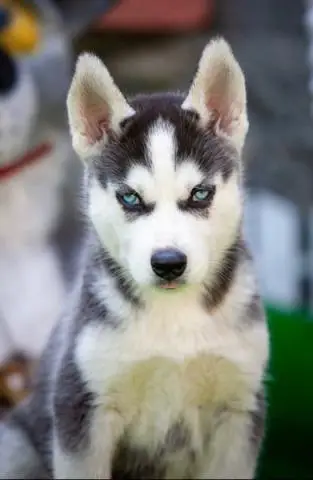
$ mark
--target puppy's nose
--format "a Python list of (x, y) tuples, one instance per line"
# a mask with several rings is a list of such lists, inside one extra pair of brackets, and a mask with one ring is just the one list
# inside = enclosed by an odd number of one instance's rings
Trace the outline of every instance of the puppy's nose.
[(165, 280), (170, 281), (174, 280), (181, 276), (184, 272), (186, 268), (187, 264), (187, 259), (186, 255), (178, 250), (169, 248), (167, 249), (162, 249), (155, 251), (151, 258), (151, 263), (152, 269), (156, 275), (160, 277)]

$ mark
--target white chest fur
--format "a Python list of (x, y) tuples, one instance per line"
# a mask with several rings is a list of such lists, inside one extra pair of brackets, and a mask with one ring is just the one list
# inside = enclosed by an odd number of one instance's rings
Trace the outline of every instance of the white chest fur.
[(184, 295), (167, 293), (154, 299), (149, 308), (132, 314), (128, 319), (126, 326), (112, 330), (99, 323), (91, 323), (83, 329), (77, 341), (76, 358), (83, 376), (89, 387), (97, 396), (97, 402), (107, 410), (117, 411), (123, 419), (124, 427), (130, 429), (134, 444), (155, 446), (174, 423), (183, 418), (192, 433), (194, 447), (206, 437), (202, 429), (208, 430), (216, 412), (222, 408), (246, 411), (253, 408), (254, 395), (260, 386), (267, 353), (267, 336), (264, 324), (257, 324), (241, 329), (234, 321), (223, 317), (229, 306), (224, 302), (219, 312), (209, 315), (200, 302), (197, 293), (191, 291)]

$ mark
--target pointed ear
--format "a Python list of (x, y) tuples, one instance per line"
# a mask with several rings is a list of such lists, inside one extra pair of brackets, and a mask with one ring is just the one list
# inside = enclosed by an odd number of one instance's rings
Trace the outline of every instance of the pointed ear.
[(118, 135), (121, 121), (135, 113), (115, 84), (107, 69), (98, 57), (90, 54), (86, 53), (80, 56), (76, 65), (76, 69), (68, 95), (67, 100), (67, 106), (70, 130), (72, 137), (73, 148), (82, 159), (99, 154), (102, 150), (111, 134)]
[(248, 123), (246, 107), (246, 92), (244, 75), (227, 42), (222, 39), (215, 39), (210, 42), (204, 50), (199, 63), (198, 69), (189, 92), (182, 106), (185, 109), (191, 109), (195, 110), (199, 113), (202, 123), (206, 128), (211, 122), (217, 134), (225, 136), (231, 140), (240, 153), (248, 128)]

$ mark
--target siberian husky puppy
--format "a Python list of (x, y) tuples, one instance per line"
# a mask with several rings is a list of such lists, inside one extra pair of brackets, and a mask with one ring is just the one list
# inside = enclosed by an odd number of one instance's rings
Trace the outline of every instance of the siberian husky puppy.
[(242, 236), (243, 194), (241, 153), (248, 127), (244, 76), (227, 43), (217, 38), (205, 48), (188, 94), (154, 94), (127, 101), (100, 60), (88, 53), (80, 56), (68, 98), (69, 121), (74, 148), (85, 164), (84, 195), (88, 234), (82, 268), (65, 316), (54, 333), (42, 361), (37, 386), (32, 397), (8, 419), (0, 444), (0, 467), (2, 476), (38, 475), (35, 450), (47, 473), (55, 478), (160, 479), (180, 478), (250, 479), (254, 477), (263, 436), (264, 418), (264, 378), (268, 356), (268, 333), (251, 261)]

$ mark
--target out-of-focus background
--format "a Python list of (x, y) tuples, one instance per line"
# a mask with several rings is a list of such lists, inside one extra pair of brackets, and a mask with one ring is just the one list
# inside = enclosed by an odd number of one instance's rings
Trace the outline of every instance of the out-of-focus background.
[(75, 274), (75, 259), (78, 254), (82, 235), (77, 194), (82, 169), (72, 150), (68, 134), (65, 100), (77, 53), (86, 50), (93, 51), (103, 58), (121, 89), (129, 95), (145, 91), (187, 89), (203, 47), (210, 37), (219, 33), (228, 39), (246, 74), (250, 127), (245, 152), (247, 193), (245, 225), (248, 241), (254, 254), (260, 285), (266, 304), (272, 341), (272, 353), (267, 381), (269, 410), (266, 441), (259, 472), (260, 478), (313, 478), (313, 124), (313, 0), (285, 0), (50, 0), (26, 1), (0, 0), (0, 404), (3, 411), (14, 406), (31, 388), (32, 370), (64, 303), (67, 288)]

